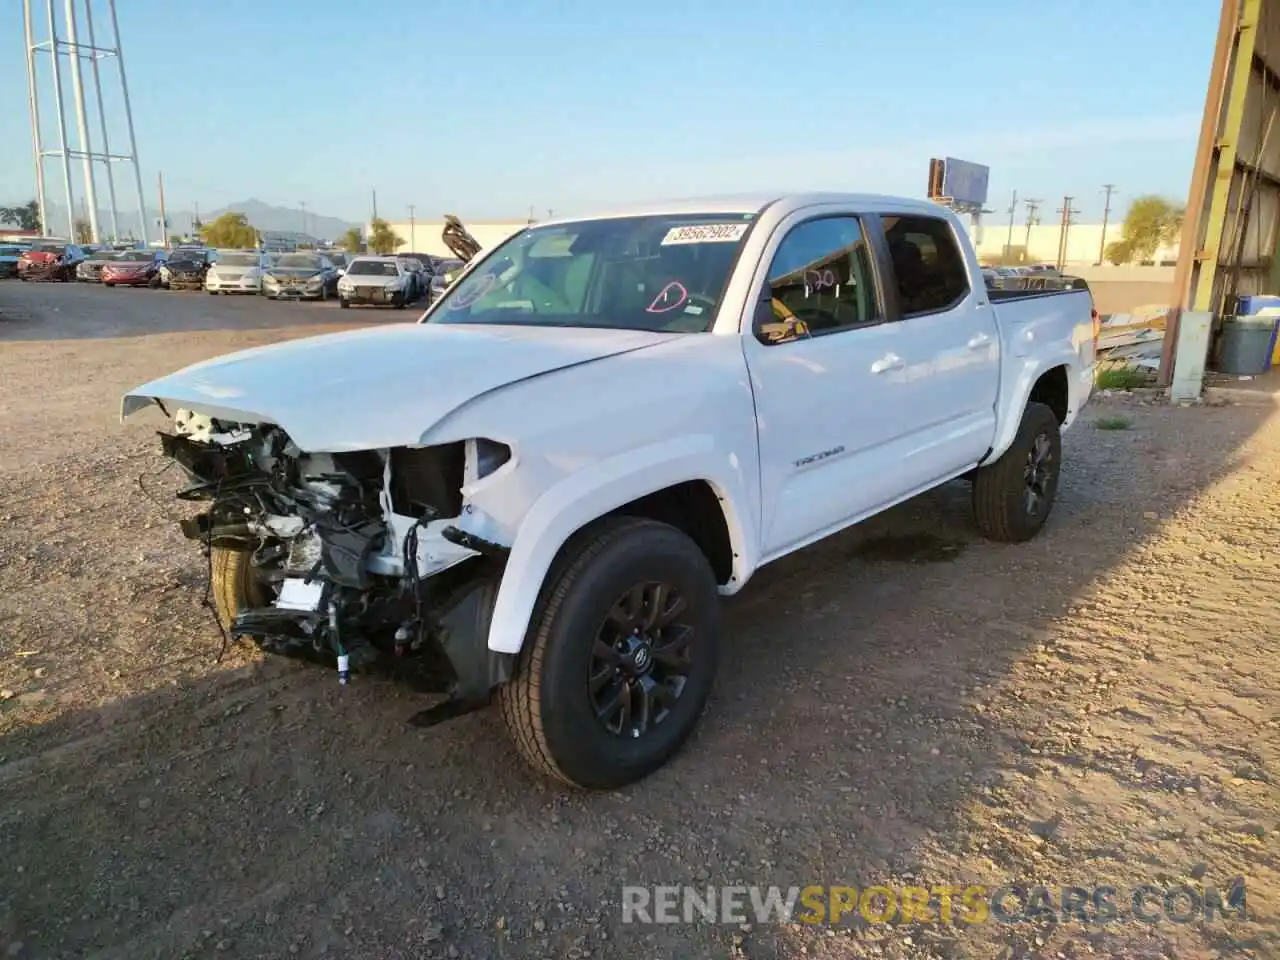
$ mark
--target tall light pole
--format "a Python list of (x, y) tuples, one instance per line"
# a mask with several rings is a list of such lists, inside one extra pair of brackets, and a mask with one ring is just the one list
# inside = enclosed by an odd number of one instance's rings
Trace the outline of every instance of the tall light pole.
[[(69, 60), (77, 121), (77, 130), (82, 156), (84, 197), (87, 201), (87, 210), (90, 233), (90, 242), (100, 243), (94, 171), (93, 148), (90, 140), (83, 84), (81, 58), (79, 50), (77, 18), (74, 0), (65, 0), (65, 18), (70, 51)], [(73, 242), (78, 242), (77, 238), (73, 238)]]
[(302, 221), (302, 242), (306, 242), (307, 238), (307, 231), (308, 225), (306, 207), (306, 201), (299, 201), (301, 209)]
[(408, 208), (409, 212), (410, 226), (411, 235), (410, 242), (411, 252), (417, 252), (416, 239), (415, 205), (410, 204)]

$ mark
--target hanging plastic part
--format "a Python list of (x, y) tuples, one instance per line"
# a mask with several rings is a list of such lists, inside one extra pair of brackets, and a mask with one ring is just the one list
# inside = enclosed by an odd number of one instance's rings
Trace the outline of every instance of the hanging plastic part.
[(337, 658), (339, 681), (340, 685), (347, 685), (350, 679), (349, 658), (346, 654), (340, 654)]

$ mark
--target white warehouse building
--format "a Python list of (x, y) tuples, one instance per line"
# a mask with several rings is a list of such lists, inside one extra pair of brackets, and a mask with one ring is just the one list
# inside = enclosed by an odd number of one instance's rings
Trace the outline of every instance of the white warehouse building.
[[(390, 227), (405, 243), (397, 249), (399, 253), (421, 253), (449, 257), (455, 256), (442, 241), (443, 220), (387, 221)], [(472, 221), (462, 217), (462, 223), (484, 250), (488, 250), (530, 224), (528, 220)], [(369, 235), (369, 224), (365, 225), (365, 237)]]

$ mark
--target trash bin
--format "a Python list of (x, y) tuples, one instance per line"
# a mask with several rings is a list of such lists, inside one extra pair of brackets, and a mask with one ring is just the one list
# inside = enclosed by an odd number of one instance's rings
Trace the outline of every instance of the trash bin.
[(1262, 315), (1227, 317), (1223, 319), (1219, 351), (1218, 372), (1231, 375), (1247, 376), (1263, 374), (1270, 368), (1274, 341), (1276, 337), (1278, 317)]

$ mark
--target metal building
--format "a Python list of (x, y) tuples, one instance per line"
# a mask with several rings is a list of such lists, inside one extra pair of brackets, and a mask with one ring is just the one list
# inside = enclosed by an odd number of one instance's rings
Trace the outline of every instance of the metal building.
[[(122, 56), (115, 0), (104, 0), (110, 31), (100, 31), (93, 15), (103, 9), (103, 0), (65, 0), (61, 5), (52, 0), (23, 0), (27, 76), (34, 165), (42, 235), (55, 235), (63, 224), (49, 222), (49, 189), (57, 190), (65, 207), (66, 239), (76, 240), (77, 205), (73, 179), (73, 161), (79, 162), (84, 214), (93, 243), (122, 239), (114, 165), (130, 164), (138, 211), (139, 239), (147, 240), (147, 220), (127, 80)], [(117, 76), (123, 106), (124, 130), (114, 129), (104, 105), (102, 61), (114, 60), (114, 69), (106, 71)], [(104, 167), (107, 196), (107, 224), (101, 224), (97, 188), (97, 164)], [(86, 72), (91, 80), (96, 118), (92, 117), (86, 98)], [(48, 56), (50, 83), (42, 83), (44, 55)], [(64, 77), (69, 72), (72, 104), (68, 105)], [(56, 131), (55, 144), (45, 143), (50, 126)], [(48, 183), (49, 161), (54, 161), (54, 183)], [(72, 143), (67, 130), (74, 119), (76, 140)], [(113, 140), (127, 145), (127, 152), (110, 147)], [(91, 127), (96, 126), (101, 145), (94, 145)]]
[(1165, 337), (1160, 383), (1167, 385), (1173, 380), (1176, 355), (1180, 364), (1184, 362), (1179, 342), (1182, 311), (1206, 312), (1218, 318), (1231, 309), (1235, 296), (1260, 293), (1280, 293), (1280, 120), (1280, 0), (1223, 0), (1174, 283), (1175, 310)]

